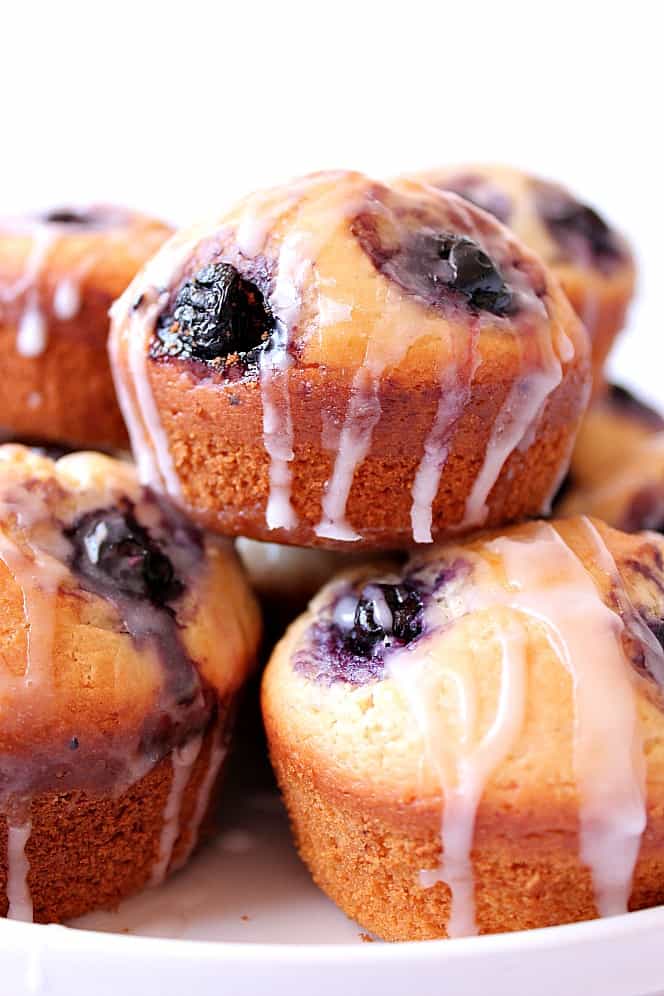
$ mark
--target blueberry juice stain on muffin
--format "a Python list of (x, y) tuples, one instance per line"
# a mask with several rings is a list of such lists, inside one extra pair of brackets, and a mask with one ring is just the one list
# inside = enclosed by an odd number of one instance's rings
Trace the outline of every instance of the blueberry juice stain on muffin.
[[(328, 685), (338, 681), (354, 686), (385, 678), (391, 657), (403, 648), (415, 649), (419, 641), (430, 636), (448, 615), (443, 608), (451, 587), (466, 577), (471, 566), (467, 561), (457, 558), (451, 564), (437, 568), (433, 573), (417, 570), (398, 579), (389, 578), (343, 583), (333, 591), (332, 597), (305, 636), (304, 645), (295, 657), (294, 669), (311, 679)], [(432, 626), (429, 609), (434, 602), (440, 607), (440, 619)]]
[[(172, 736), (173, 730), (165, 727), (181, 722), (177, 714), (181, 707), (200, 709), (203, 719), (205, 702), (198, 672), (183, 647), (178, 628), (176, 607), (185, 592), (184, 577), (190, 577), (202, 560), (202, 538), (172, 510), (146, 493), (142, 501), (158, 516), (160, 542), (156, 541), (137, 520), (132, 503), (125, 499), (117, 508), (99, 509), (88, 512), (64, 532), (71, 546), (71, 567), (84, 588), (110, 601), (117, 607), (127, 631), (139, 646), (152, 645), (158, 654), (166, 674), (166, 693), (172, 704), (157, 719), (154, 736)], [(176, 574), (175, 560), (181, 570)]]

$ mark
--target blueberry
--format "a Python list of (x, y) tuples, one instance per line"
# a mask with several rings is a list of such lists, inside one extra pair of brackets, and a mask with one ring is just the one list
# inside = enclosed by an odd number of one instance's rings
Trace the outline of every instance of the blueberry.
[(645, 485), (634, 493), (624, 512), (620, 527), (624, 532), (637, 532), (648, 530), (664, 533), (664, 486), (658, 482), (653, 482)]
[(664, 619), (648, 619), (646, 622), (648, 627), (655, 637), (662, 648), (664, 649)]
[(274, 326), (274, 320), (262, 293), (256, 284), (242, 276), (229, 262), (220, 262), (206, 265), (180, 287), (171, 309), (161, 317), (150, 351), (153, 357), (174, 356), (212, 362), (242, 357), (251, 359), (255, 351), (265, 344)]
[(57, 209), (47, 213), (43, 217), (43, 221), (47, 223), (63, 225), (87, 226), (91, 223), (91, 219), (89, 215), (85, 213), (70, 209)]
[(128, 504), (123, 508), (98, 510), (86, 514), (65, 532), (73, 547), (72, 568), (91, 584), (94, 590), (107, 594), (117, 594), (148, 601), (157, 606), (162, 606), (178, 597), (183, 592), (183, 584), (177, 579), (171, 562), (136, 519)]
[(655, 430), (664, 429), (664, 418), (660, 412), (650, 407), (625, 388), (619, 385), (614, 384), (609, 387), (608, 397), (611, 407), (630, 418), (640, 420), (644, 426), (648, 426)]
[(443, 189), (456, 193), (475, 206), (491, 214), (504, 224), (508, 224), (512, 211), (512, 204), (510, 198), (501, 190), (483, 177), (471, 175), (460, 175), (452, 178), (439, 185)]
[(515, 305), (513, 294), (500, 272), (497, 265), (476, 242), (469, 237), (439, 230), (423, 219), (409, 214), (403, 218), (397, 211), (391, 215), (368, 210), (356, 216), (351, 225), (351, 230), (377, 270), (387, 276), (409, 293), (416, 295), (436, 309), (443, 311), (455, 300), (463, 303), (474, 312), (484, 311), (502, 317), (513, 312)]
[(485, 310), (497, 315), (503, 315), (509, 311), (512, 299), (511, 294), (491, 259), (478, 244), (467, 238), (450, 239), (446, 246), (441, 246), (441, 253), (447, 252), (447, 258), (453, 270), (453, 278), (451, 286), (466, 296), (473, 307), (479, 310)]
[(366, 586), (361, 592), (354, 615), (353, 627), (347, 635), (348, 644), (362, 653), (373, 654), (379, 646), (404, 645), (409, 643), (422, 633), (422, 600), (415, 590), (403, 584), (385, 584), (375, 583)]
[(552, 237), (570, 257), (575, 258), (590, 254), (596, 263), (601, 266), (615, 262), (624, 256), (624, 252), (614, 232), (594, 209), (578, 201), (565, 191), (547, 183), (538, 183), (535, 188), (537, 208)]

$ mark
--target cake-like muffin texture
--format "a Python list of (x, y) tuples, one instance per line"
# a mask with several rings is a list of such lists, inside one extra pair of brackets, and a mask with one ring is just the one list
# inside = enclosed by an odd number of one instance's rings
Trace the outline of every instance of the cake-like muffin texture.
[(366, 549), (406, 547), (458, 531), (541, 513), (561, 479), (588, 395), (590, 375), (588, 338), (560, 287), (543, 263), (490, 215), (457, 196), (414, 182), (395, 189), (354, 172), (320, 173), (250, 197), (228, 214), (175, 236), (142, 271), (114, 309), (110, 345), (118, 391), (143, 481), (168, 494), (200, 524), (219, 532), (292, 545)]
[(584, 418), (575, 446), (569, 473), (556, 504), (556, 513), (562, 515), (587, 514), (597, 516), (616, 528), (631, 532), (646, 530), (664, 531), (664, 417), (623, 388), (613, 385), (602, 397), (593, 402)]
[(636, 274), (634, 256), (625, 238), (593, 208), (561, 185), (508, 166), (471, 164), (444, 167), (416, 174), (419, 179), (446, 190), (452, 190), (495, 216), (503, 223), (510, 226), (521, 240), (539, 254), (559, 279), (572, 304), (586, 326), (591, 337), (595, 383), (600, 390), (603, 383), (603, 368), (614, 339), (625, 323), (626, 312), (634, 293)]
[(654, 534), (628, 535), (582, 516), (571, 520), (537, 521), (418, 552), (404, 567), (378, 574), (371, 567), (343, 573), (326, 587), (278, 645), (263, 679), (262, 704), (272, 761), (290, 816), (298, 848), (318, 885), (351, 917), (384, 940), (409, 940), (517, 930), (583, 920), (653, 905), (664, 901), (664, 650), (664, 539)]
[(124, 290), (147, 259), (153, 255), (173, 230), (166, 224), (123, 208), (100, 205), (56, 209), (39, 215), (0, 219), (0, 359), (4, 374), (0, 390), (0, 428), (11, 435), (42, 439), (50, 442), (105, 449), (126, 449), (129, 438), (116, 400), (107, 352), (110, 305)]
[(254, 664), (260, 633), (259, 612), (231, 545), (200, 533), (166, 502), (138, 484), (132, 466), (98, 454), (78, 452), (55, 461), (20, 446), (0, 446), (0, 754), (0, 915), (46, 922), (66, 920), (98, 907), (110, 907), (144, 886), (157, 883), (187, 860), (204, 828), (226, 756), (238, 695)]

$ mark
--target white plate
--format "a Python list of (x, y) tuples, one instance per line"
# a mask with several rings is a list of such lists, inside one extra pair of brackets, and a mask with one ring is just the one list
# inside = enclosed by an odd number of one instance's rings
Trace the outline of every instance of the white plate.
[(0, 952), (3, 996), (185, 996), (347, 996), (376, 993), (380, 996), (404, 996), (414, 990), (421, 996), (490, 996), (575, 996), (592, 992), (602, 996), (638, 996), (664, 992), (664, 907), (595, 922), (513, 934), (394, 945), (364, 942), (360, 928), (342, 915), (313, 885), (290, 843), (286, 819), (276, 794), (261, 793), (245, 800), (212, 843), (186, 869), (163, 886), (125, 902), (117, 913), (96, 913), (81, 919), (76, 928), (0, 922)]
[[(249, 792), (225, 798), (228, 816), (218, 838), (173, 879), (124, 903), (117, 912), (88, 914), (72, 928), (0, 921), (0, 996), (202, 996), (408, 996), (548, 996), (662, 996), (664, 992), (664, 906), (605, 920), (533, 931), (455, 940), (392, 945), (372, 942), (314, 886), (292, 847), (285, 815), (275, 792)], [(623, 383), (634, 385), (633, 343), (628, 340), (614, 365)], [(652, 390), (639, 392), (656, 400)]]

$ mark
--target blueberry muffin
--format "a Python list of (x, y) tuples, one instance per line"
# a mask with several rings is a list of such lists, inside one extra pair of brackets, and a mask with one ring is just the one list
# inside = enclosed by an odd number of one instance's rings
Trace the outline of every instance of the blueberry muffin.
[(260, 630), (256, 606), (231, 547), (192, 528), (169, 504), (138, 485), (131, 466), (93, 453), (73, 454), (55, 462), (18, 445), (0, 447), (0, 754), (0, 915), (46, 922), (71, 918), (97, 907), (113, 907), (127, 895), (158, 881), (187, 860), (204, 828), (226, 754), (238, 694), (253, 665)]
[(572, 304), (586, 326), (591, 338), (595, 380), (598, 386), (603, 384), (602, 370), (613, 341), (624, 324), (626, 311), (634, 292), (635, 266), (633, 255), (625, 239), (592, 208), (561, 186), (510, 167), (474, 164), (436, 169), (417, 175), (419, 179), (446, 190), (452, 190), (492, 214), (511, 228), (523, 242), (537, 252), (558, 277)]
[(664, 420), (662, 416), (623, 388), (613, 385), (606, 394), (593, 403), (585, 416), (576, 442), (569, 474), (556, 504), (557, 515), (587, 514), (597, 516), (617, 528), (630, 532), (649, 529), (664, 532)]
[(491, 216), (458, 197), (415, 182), (393, 189), (355, 172), (317, 174), (248, 198), (227, 216), (178, 234), (142, 271), (114, 308), (111, 348), (117, 386), (143, 480), (174, 498), (198, 523), (218, 532), (287, 544), (347, 549), (385, 549), (429, 542), (444, 534), (540, 513), (558, 485), (589, 390), (588, 338), (559, 286), (542, 262)]
[(654, 534), (626, 535), (585, 517), (563, 521), (539, 521), (418, 552), (404, 568), (378, 573), (368, 567), (340, 575), (326, 587), (278, 645), (264, 676), (262, 702), (272, 761), (288, 808), (299, 851), (319, 886), (351, 917), (384, 940), (409, 940), (517, 930), (578, 921), (664, 902), (664, 622), (664, 539)]
[(97, 448), (127, 448), (127, 433), (115, 396), (107, 354), (110, 305), (170, 233), (170, 229), (162, 223), (119, 207), (62, 208), (39, 216), (0, 219), (0, 359), (4, 373), (0, 393), (0, 426), (14, 436), (26, 435), (54, 442)]

